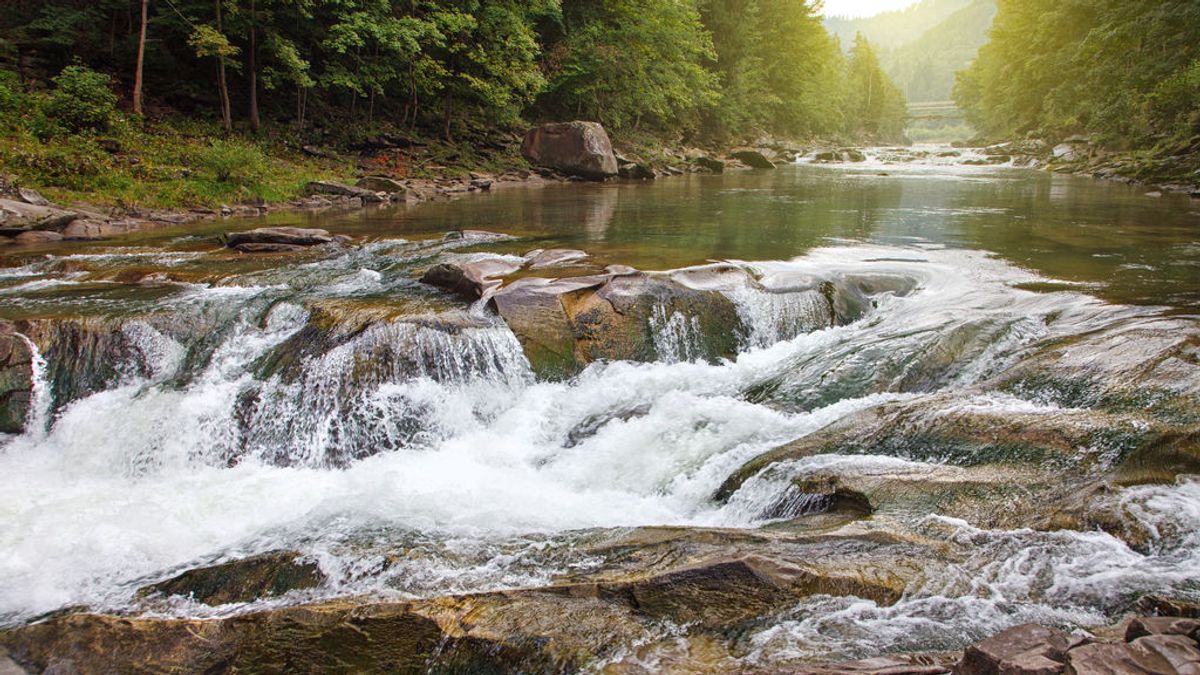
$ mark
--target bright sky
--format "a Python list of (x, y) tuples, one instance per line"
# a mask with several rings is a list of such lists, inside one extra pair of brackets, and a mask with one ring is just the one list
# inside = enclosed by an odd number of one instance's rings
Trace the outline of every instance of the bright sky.
[(869, 16), (891, 10), (902, 9), (915, 4), (919, 0), (825, 0), (825, 15), (859, 17)]

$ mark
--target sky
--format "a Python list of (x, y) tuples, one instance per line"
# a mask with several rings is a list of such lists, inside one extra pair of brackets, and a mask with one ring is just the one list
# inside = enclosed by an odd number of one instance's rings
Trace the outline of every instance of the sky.
[(859, 17), (868, 16), (891, 10), (900, 9), (916, 4), (917, 0), (824, 0), (825, 9), (824, 14), (832, 16), (844, 16)]

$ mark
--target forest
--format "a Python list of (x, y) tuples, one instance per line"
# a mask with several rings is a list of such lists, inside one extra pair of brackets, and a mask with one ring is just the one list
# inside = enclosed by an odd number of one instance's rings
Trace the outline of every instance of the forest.
[(1158, 148), (1195, 154), (1200, 146), (1200, 4), (1192, 0), (1001, 0), (990, 38), (970, 68), (958, 74), (954, 96), (972, 124), (988, 138), (1001, 139), (1030, 136), (1060, 138), (1085, 132), (1098, 142), (1117, 149)]
[(383, 122), (452, 138), (474, 127), (510, 126), (523, 119), (579, 117), (598, 120), (615, 132), (634, 131), (726, 140), (756, 134), (896, 140), (902, 131), (903, 100), (881, 73), (871, 47), (859, 43), (847, 57), (821, 25), (817, 3), (788, 0), (534, 0), (128, 0), (15, 0), (0, 19), (0, 61), (8, 96), (49, 91), (63, 68), (82, 66), (111, 78), (111, 86), (130, 111), (156, 117), (177, 114), (218, 121), (227, 130), (256, 131), (265, 124), (324, 129)]

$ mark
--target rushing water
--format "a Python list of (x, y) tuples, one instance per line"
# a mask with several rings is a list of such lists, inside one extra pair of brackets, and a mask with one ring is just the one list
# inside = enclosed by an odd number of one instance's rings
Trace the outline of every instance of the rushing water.
[[(751, 480), (725, 504), (713, 500), (715, 490), (746, 461), (857, 411), (930, 391), (958, 391), (1000, 373), (1037, 342), (1200, 305), (1200, 207), (1184, 198), (1149, 198), (1133, 188), (1004, 167), (967, 167), (942, 161), (892, 165), (874, 156), (868, 165), (787, 167), (777, 171), (672, 179), (654, 184), (546, 187), (391, 211), (274, 217), (272, 223), (313, 224), (367, 239), (361, 247), (292, 259), (240, 257), (216, 251), (203, 230), (11, 254), (0, 274), (0, 315), (11, 319), (84, 316), (97, 325), (117, 325), (99, 386), (56, 377), (54, 349), (39, 355), (30, 432), (0, 443), (0, 624), (70, 605), (121, 610), (140, 586), (196, 564), (286, 547), (311, 555), (332, 579), (316, 596), (367, 592), (407, 596), (539, 585), (602, 563), (574, 546), (599, 529), (657, 525), (754, 529), (768, 523), (788, 481)], [(908, 526), (970, 553), (931, 565), (924, 582), (891, 608), (852, 598), (817, 598), (752, 637), (745, 659), (953, 646), (1019, 620), (1095, 625), (1129, 593), (1194, 589), (1200, 564), (1200, 497), (1195, 483), (1130, 490), (1129, 507), (1161, 534), (1152, 550), (1138, 553), (1105, 533), (989, 531), (933, 514)], [(726, 289), (747, 329), (735, 360), (696, 361), (697, 323), (662, 311), (652, 320), (659, 363), (596, 363), (569, 381), (536, 378), (514, 334), (485, 308), (472, 308), (415, 282), (421, 270), (438, 261), (507, 256), (554, 245), (585, 248), (596, 262), (659, 270), (729, 259), (760, 281), (760, 287)], [(863, 317), (836, 327), (818, 296), (787, 284), (813, 278), (837, 283), (868, 277), (876, 287)], [(841, 464), (925, 472), (928, 458), (822, 456), (788, 469), (788, 476)], [(441, 231), (482, 228), (516, 237), (485, 242), (441, 240)], [(1037, 413), (1045, 404), (994, 396), (970, 405)], [(183, 602), (173, 614), (225, 612)], [(171, 282), (130, 283), (156, 271), (169, 273)]]

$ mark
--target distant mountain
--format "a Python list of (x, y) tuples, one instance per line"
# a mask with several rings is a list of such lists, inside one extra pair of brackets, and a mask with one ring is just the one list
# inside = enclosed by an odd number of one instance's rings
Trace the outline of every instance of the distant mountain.
[(997, 12), (996, 0), (974, 0), (925, 32), (915, 40), (895, 49), (882, 51), (881, 60), (884, 69), (911, 102), (942, 101), (950, 99), (957, 71), (965, 69), (974, 59), (979, 50), (988, 40), (987, 33)]
[(925, 33), (955, 13), (971, 4), (973, 0), (922, 0), (921, 2), (905, 10), (887, 12), (869, 17), (854, 19), (835, 17), (827, 17), (824, 22), (827, 29), (841, 40), (843, 46), (847, 48), (853, 43), (856, 33), (862, 32), (873, 45), (886, 49), (897, 48), (917, 40)]

